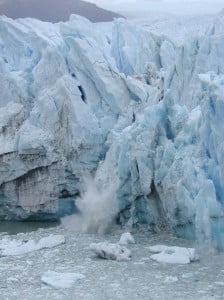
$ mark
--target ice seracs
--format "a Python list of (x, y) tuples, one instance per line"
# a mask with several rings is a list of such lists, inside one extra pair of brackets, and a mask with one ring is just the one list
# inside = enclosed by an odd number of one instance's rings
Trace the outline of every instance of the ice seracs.
[(112, 200), (117, 214), (111, 218), (109, 209), (102, 210), (99, 204), (97, 214), (92, 214), (92, 207), (88, 212), (89, 221), (94, 222), (94, 216), (105, 212), (105, 219), (132, 226), (147, 224), (152, 231), (157, 232), (168, 227), (178, 236), (215, 244), (220, 248), (224, 248), (224, 236), (222, 230), (224, 223), (223, 129), (224, 101), (223, 95), (224, 51), (223, 16), (220, 15), (203, 25), (203, 34), (196, 30), (193, 36), (189, 36), (179, 43), (175, 42), (175, 36), (156, 33), (124, 20), (117, 20), (105, 28), (73, 15), (67, 23), (52, 24), (30, 19), (11, 20), (5, 17), (0, 17), (0, 109), (0, 219), (56, 219), (76, 211), (75, 202), (80, 195), (80, 200), (89, 188), (85, 183), (85, 174), (94, 174), (94, 183), (100, 194), (110, 189), (111, 182), (115, 184)]
[(106, 259), (121, 261), (129, 261), (131, 258), (131, 251), (125, 247), (118, 244), (105, 242), (100, 242), (102, 243), (94, 243), (90, 244), (90, 248), (92, 252), (96, 254), (97, 256), (101, 258)]

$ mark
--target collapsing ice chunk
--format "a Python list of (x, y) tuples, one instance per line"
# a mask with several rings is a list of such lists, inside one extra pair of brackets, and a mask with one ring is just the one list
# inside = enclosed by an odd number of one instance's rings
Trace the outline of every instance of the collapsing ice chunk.
[(100, 243), (94, 243), (90, 244), (90, 248), (97, 256), (101, 258), (106, 259), (121, 261), (126, 261), (130, 260), (131, 256), (131, 251), (125, 247), (120, 245), (106, 242), (102, 242)]
[(135, 244), (135, 240), (133, 236), (132, 237), (131, 233), (127, 232), (128, 233), (124, 233), (122, 234), (118, 243), (120, 245)]

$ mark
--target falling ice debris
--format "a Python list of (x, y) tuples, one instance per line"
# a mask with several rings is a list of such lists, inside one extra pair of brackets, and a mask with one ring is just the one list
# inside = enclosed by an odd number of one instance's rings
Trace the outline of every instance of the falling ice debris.
[(95, 253), (98, 257), (105, 259), (115, 260), (120, 261), (127, 261), (131, 259), (131, 251), (125, 247), (120, 245), (106, 242), (102, 242), (100, 243), (92, 243), (90, 246), (91, 251)]
[(135, 240), (133, 236), (132, 237), (131, 233), (127, 232), (128, 233), (124, 233), (122, 234), (118, 243), (120, 245), (122, 245), (135, 244)]

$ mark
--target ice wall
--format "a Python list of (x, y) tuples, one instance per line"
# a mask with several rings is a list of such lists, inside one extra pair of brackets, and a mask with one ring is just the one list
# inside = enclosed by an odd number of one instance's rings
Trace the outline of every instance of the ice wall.
[(207, 241), (212, 241), (224, 248), (223, 217), (224, 194), (223, 169), (223, 126), (224, 48), (223, 17), (219, 16), (212, 26), (205, 27), (205, 34), (188, 39), (181, 45), (169, 36), (155, 34), (122, 20), (117, 20), (109, 25), (91, 23), (80, 17), (72, 16), (69, 22), (54, 25), (30, 19), (13, 21), (1, 16), (0, 25), (0, 177), (0, 219), (54, 219), (75, 211), (74, 199), (88, 191), (85, 181), (86, 174), (94, 176), (94, 183), (99, 190), (99, 195), (113, 187), (115, 205), (118, 209), (117, 221), (134, 226), (143, 223), (152, 230), (157, 231), (167, 227), (172, 229), (177, 235)]

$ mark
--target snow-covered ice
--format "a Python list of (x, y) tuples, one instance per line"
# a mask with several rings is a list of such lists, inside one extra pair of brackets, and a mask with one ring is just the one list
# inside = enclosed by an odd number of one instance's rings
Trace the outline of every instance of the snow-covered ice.
[(162, 245), (157, 245), (149, 247), (149, 251), (155, 253), (157, 254), (155, 254), (150, 256), (151, 259), (162, 263), (183, 264), (188, 264), (192, 262), (197, 261), (199, 260), (199, 256), (196, 254), (196, 250), (193, 248), (189, 248), (179, 247), (173, 246), (173, 247)]
[(122, 234), (118, 243), (120, 245), (122, 245), (135, 244), (135, 240), (133, 236), (132, 236), (130, 232), (127, 232)]
[(94, 243), (90, 244), (90, 248), (92, 252), (93, 252), (99, 257), (104, 259), (108, 259), (120, 261), (127, 261), (131, 259), (131, 251), (127, 248), (116, 243), (100, 242), (102, 243)]
[(47, 248), (52, 248), (60, 245), (65, 243), (65, 239), (63, 235), (49, 235), (51, 236), (41, 238), (40, 240), (36, 242), (35, 240), (16, 240), (4, 238), (0, 241), (0, 256), (13, 256), (24, 255), (30, 252), (36, 251)]
[(77, 273), (62, 273), (51, 271), (47, 271), (42, 275), (41, 280), (44, 283), (52, 287), (57, 289), (64, 288), (70, 288), (78, 281), (84, 278), (85, 278), (85, 276), (81, 274)]

